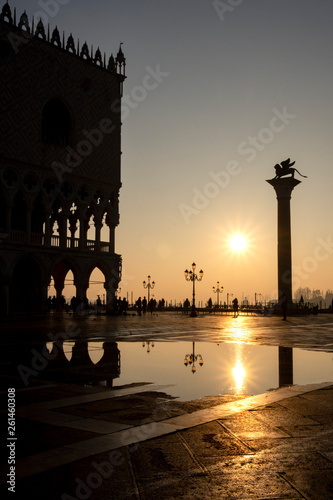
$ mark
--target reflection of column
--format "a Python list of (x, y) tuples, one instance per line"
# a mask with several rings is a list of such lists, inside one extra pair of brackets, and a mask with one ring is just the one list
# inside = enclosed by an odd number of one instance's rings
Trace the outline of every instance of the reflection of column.
[(81, 366), (88, 367), (93, 367), (94, 365), (89, 355), (88, 348), (88, 342), (86, 341), (77, 341), (73, 347), (72, 352), (72, 357), (69, 363), (71, 367), (83, 367)]
[(69, 367), (69, 362), (64, 352), (63, 347), (63, 341), (55, 341), (52, 346), (52, 349), (50, 353), (50, 360), (51, 368), (55, 367), (57, 368), (62, 367), (60, 368), (65, 368)]
[(278, 278), (279, 300), (280, 304), (282, 295), (285, 294), (287, 300), (288, 308), (292, 307), (292, 273), (291, 250), (291, 234), (290, 211), (290, 202), (292, 190), (300, 183), (300, 181), (290, 177), (288, 178), (283, 178), (267, 180), (268, 183), (272, 185), (276, 192), (278, 203)]
[(112, 388), (114, 379), (120, 377), (120, 352), (117, 343), (113, 342), (105, 342), (103, 345), (104, 353), (100, 361), (96, 363), (94, 372), (96, 377), (104, 379), (107, 381), (107, 386)]
[(279, 387), (281, 387), (293, 385), (293, 352), (292, 348), (286, 347), (279, 347)]

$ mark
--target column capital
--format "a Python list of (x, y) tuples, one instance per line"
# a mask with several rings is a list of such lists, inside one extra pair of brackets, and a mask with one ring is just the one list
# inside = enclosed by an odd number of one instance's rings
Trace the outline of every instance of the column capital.
[(270, 185), (272, 185), (275, 190), (278, 199), (281, 198), (291, 198), (291, 195), (292, 191), (301, 181), (291, 177), (286, 177), (288, 178), (281, 178), (266, 180)]

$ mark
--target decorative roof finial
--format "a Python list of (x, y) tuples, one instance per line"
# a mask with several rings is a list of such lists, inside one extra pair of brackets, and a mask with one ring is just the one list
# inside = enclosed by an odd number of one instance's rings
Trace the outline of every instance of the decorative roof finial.
[(92, 44), (89, 51), (86, 41), (80, 49), (80, 42), (78, 38), (76, 48), (72, 34), (68, 38), (66, 44), (64, 31), (61, 36), (57, 26), (52, 30), (49, 23), (44, 23), (41, 16), (38, 16), (35, 22), (35, 17), (33, 14), (30, 26), (28, 16), (25, 10), (22, 15), (18, 18), (18, 25), (16, 22), (16, 8), (14, 8), (14, 17), (8, 0), (6, 0), (2, 8), (0, 6), (0, 22), (13, 26), (22, 32), (28, 33), (36, 39), (40, 39), (58, 48), (66, 51), (106, 70), (121, 77), (122, 82), (125, 77), (125, 72), (126, 60), (122, 48), (123, 42), (120, 42), (118, 53), (115, 58), (111, 55), (107, 63), (106, 53), (102, 54), (99, 46), (95, 52)]
[(116, 57), (116, 61), (120, 64), (124, 63), (125, 62), (125, 58), (123, 53), (121, 45), (124, 43), (122, 42), (120, 42), (119, 50)]
[(4, 4), (0, 17), (0, 20), (3, 21), (7, 18), (7, 22), (8, 22), (11, 24), (13, 24), (13, 20), (11, 10), (7, 0), (6, 4)]

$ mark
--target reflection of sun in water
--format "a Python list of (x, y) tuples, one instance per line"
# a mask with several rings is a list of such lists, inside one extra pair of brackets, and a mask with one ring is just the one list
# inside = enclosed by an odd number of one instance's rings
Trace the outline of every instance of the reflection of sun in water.
[(236, 392), (239, 393), (242, 389), (244, 386), (245, 370), (242, 365), (240, 361), (239, 360), (233, 370), (233, 375), (235, 380), (235, 384)]
[(230, 245), (232, 249), (233, 250), (237, 252), (241, 252), (245, 250), (247, 245), (247, 242), (245, 236), (238, 234), (233, 236), (232, 236), (230, 240)]

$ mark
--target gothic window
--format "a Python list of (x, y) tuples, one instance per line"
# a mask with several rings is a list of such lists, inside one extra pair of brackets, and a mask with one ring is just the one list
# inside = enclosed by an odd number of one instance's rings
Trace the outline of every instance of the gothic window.
[(60, 100), (55, 98), (51, 100), (44, 106), (42, 114), (42, 140), (47, 143), (62, 146), (67, 146), (70, 141), (70, 137), (71, 121), (69, 112), (67, 108)]

